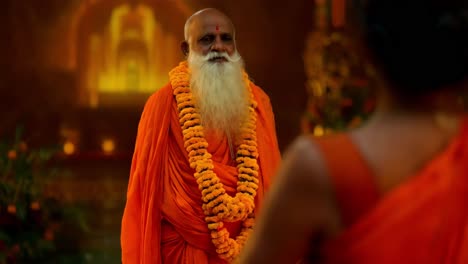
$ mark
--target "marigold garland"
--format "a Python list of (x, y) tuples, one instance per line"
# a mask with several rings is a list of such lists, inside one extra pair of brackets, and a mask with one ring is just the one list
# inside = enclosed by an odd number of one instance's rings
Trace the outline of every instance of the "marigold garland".
[[(253, 228), (254, 222), (254, 210), (255, 206), (254, 199), (259, 184), (258, 175), (259, 167), (257, 161), (258, 156), (256, 132), (256, 114), (255, 109), (257, 105), (253, 97), (250, 86), (249, 118), (241, 125), (241, 135), (236, 157), (238, 173), (237, 192), (234, 197), (228, 196), (220, 180), (213, 170), (214, 166), (210, 154), (207, 150), (208, 144), (204, 136), (204, 128), (201, 123), (201, 118), (196, 107), (190, 87), (190, 71), (185, 60), (169, 73), (171, 83), (179, 112), (179, 120), (182, 130), (184, 141), (184, 146), (188, 154), (190, 166), (195, 170), (194, 176), (197, 182), (202, 195), (202, 206), (205, 216), (205, 220), (211, 233), (212, 242), (216, 246), (216, 251), (222, 259), (232, 261), (240, 252)], [(242, 221), (242, 230), (235, 240), (229, 237), (229, 233), (222, 222), (235, 222)], [(248, 76), (244, 72), (244, 79), (248, 84)]]

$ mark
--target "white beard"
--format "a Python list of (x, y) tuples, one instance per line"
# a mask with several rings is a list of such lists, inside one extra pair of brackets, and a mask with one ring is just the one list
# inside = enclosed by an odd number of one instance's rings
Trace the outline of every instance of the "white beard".
[[(241, 123), (245, 120), (248, 115), (248, 101), (249, 96), (247, 86), (243, 79), (243, 62), (240, 56), (237, 52), (230, 58), (227, 53), (212, 52), (203, 57), (192, 50), (188, 57), (188, 64), (191, 71), (191, 77), (190, 84), (198, 108), (200, 112), (202, 123), (206, 129), (217, 134), (224, 133), (229, 137), (237, 137)], [(224, 56), (228, 61), (223, 63), (210, 62), (209, 59), (220, 56)]]

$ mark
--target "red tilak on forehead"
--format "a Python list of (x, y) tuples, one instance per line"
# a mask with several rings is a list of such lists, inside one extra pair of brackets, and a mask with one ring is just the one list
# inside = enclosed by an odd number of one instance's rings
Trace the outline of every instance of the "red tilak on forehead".
[(219, 31), (219, 25), (216, 25), (216, 31)]

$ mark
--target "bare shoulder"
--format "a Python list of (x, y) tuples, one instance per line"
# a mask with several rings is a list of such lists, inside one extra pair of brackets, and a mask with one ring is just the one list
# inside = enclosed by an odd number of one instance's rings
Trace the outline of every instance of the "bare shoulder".
[(286, 160), (290, 163), (289, 165), (290, 169), (294, 170), (294, 173), (290, 173), (292, 177), (296, 177), (299, 182), (305, 183), (312, 188), (317, 189), (317, 188), (322, 189), (326, 186), (327, 190), (330, 186), (327, 169), (321, 153), (319, 149), (310, 137), (306, 135), (302, 135), (295, 140), (285, 154)]
[[(298, 224), (302, 223), (313, 224), (315, 230), (319, 229), (328, 234), (334, 234), (339, 227), (339, 216), (334, 197), (333, 190), (328, 173), (327, 167), (320, 149), (310, 136), (304, 135), (298, 137), (291, 145), (285, 154), (283, 165), (280, 169), (277, 181), (277, 185), (283, 185), (281, 192), (285, 195), (289, 195), (288, 200), (297, 210)], [(294, 215), (293, 211), (290, 215)]]
[(245, 247), (240, 263), (294, 263), (308, 252), (311, 245), (310, 241), (323, 235), (328, 236), (332, 235), (338, 219), (333, 206), (327, 196), (327, 184), (325, 171), (320, 152), (310, 137), (300, 135), (290, 146), (284, 156), (284, 160), (276, 178), (266, 198), (265, 204), (257, 220), (254, 234)]

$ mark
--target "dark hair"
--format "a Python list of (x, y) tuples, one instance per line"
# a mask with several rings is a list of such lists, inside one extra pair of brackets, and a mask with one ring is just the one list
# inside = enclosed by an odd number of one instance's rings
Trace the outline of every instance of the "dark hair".
[(440, 91), (467, 78), (468, 74), (468, 15), (467, 0), (368, 0), (362, 16), (363, 20), (363, 39), (374, 62), (382, 71), (385, 77), (392, 85), (392, 90), (403, 97), (419, 97), (436, 91)]

